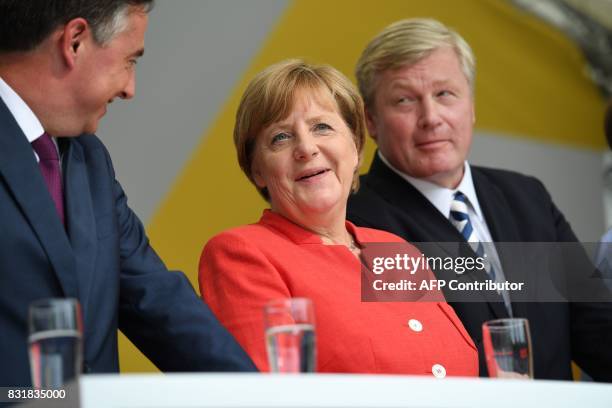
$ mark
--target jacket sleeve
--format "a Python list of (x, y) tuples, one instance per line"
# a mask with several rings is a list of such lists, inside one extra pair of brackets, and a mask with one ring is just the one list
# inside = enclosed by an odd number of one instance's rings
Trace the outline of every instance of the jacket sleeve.
[(291, 293), (278, 270), (253, 242), (238, 232), (225, 232), (210, 240), (202, 252), (199, 269), (199, 283), (201, 294), (216, 315), (235, 337), (250, 356), (261, 371), (269, 371), (265, 342), (263, 307), (270, 300), (291, 297)]
[[(170, 272), (150, 246), (142, 224), (138, 218), (127, 205), (127, 198), (119, 184), (115, 179), (114, 189), (116, 221), (119, 232), (119, 315), (118, 324), (121, 331), (162, 371), (256, 371), (252, 362), (233, 338), (196, 294), (187, 278), (180, 272)], [(107, 153), (110, 175), (114, 181), (114, 173)]]
[[(585, 276), (590, 285), (589, 293), (597, 300), (607, 298), (611, 301), (603, 302), (599, 301), (587, 302), (582, 299), (576, 302), (570, 302), (571, 345), (572, 359), (595, 380), (608, 382), (612, 382), (612, 373), (609, 368), (612, 364), (612, 349), (606, 345), (612, 344), (612, 294), (606, 286), (604, 280), (588, 279), (595, 273), (595, 268), (585, 252), (581, 250), (565, 262), (566, 272), (570, 277), (580, 277), (579, 282), (584, 282)], [(551, 212), (555, 223), (557, 242), (572, 242), (579, 244), (578, 239), (572, 230), (570, 225), (547, 193), (548, 199), (551, 204)], [(542, 184), (542, 189), (546, 189)]]

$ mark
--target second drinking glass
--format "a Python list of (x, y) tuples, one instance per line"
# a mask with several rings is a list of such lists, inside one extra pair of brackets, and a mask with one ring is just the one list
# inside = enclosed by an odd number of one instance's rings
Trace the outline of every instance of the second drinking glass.
[(482, 325), (485, 357), (490, 377), (505, 378), (528, 379), (533, 378), (532, 350), (529, 326), (527, 319), (513, 318), (487, 321)]
[(271, 372), (282, 373), (297, 373), (316, 372), (315, 320), (312, 302), (305, 298), (291, 298), (271, 301), (264, 307), (265, 333), (269, 363)]

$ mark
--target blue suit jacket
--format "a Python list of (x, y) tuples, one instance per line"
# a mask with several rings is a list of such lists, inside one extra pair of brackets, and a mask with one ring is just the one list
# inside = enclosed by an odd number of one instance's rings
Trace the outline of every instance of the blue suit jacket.
[(84, 372), (118, 372), (117, 327), (162, 371), (250, 371), (256, 369), (251, 361), (196, 294), (186, 277), (181, 272), (169, 272), (150, 246), (142, 224), (128, 206), (126, 197), (115, 176), (108, 152), (95, 135), (59, 139), (62, 156), (66, 228), (61, 224), (29, 143), (4, 103), (0, 102), (0, 386), (28, 386), (30, 382), (27, 342), (27, 312), (29, 303), (37, 299), (53, 297), (75, 297), (82, 305), (84, 329)]

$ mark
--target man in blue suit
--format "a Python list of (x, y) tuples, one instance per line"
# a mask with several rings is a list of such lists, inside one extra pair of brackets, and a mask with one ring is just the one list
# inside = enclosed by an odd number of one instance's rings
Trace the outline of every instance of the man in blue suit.
[(254, 371), (255, 366), (199, 298), (183, 274), (169, 271), (150, 246), (142, 224), (128, 206), (126, 197), (115, 176), (108, 152), (94, 133), (109, 103), (116, 99), (131, 99), (135, 91), (135, 63), (144, 52), (144, 37), (153, 0), (0, 0), (0, 386), (27, 386), (31, 385), (27, 346), (27, 310), (31, 302), (41, 298), (76, 297), (82, 306), (83, 325), (84, 372), (118, 372), (117, 329), (121, 330), (163, 371)]

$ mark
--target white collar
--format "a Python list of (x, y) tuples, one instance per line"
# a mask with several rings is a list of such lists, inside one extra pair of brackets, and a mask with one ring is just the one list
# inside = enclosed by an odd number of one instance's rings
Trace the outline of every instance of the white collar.
[(36, 116), (21, 97), (0, 77), (0, 97), (6, 105), (26, 137), (30, 144), (44, 133), (42, 125)]
[(428, 181), (421, 179), (415, 178), (404, 173), (392, 166), (379, 150), (378, 153), (380, 159), (393, 171), (412, 185), (432, 203), (440, 212), (445, 218), (449, 218), (451, 205), (455, 192), (460, 191), (467, 197), (477, 216), (482, 220), (484, 219), (474, 187), (471, 171), (471, 167), (467, 161), (465, 161), (464, 168), (464, 174), (460, 183), (456, 189), (449, 189)]

